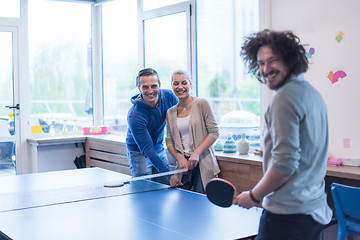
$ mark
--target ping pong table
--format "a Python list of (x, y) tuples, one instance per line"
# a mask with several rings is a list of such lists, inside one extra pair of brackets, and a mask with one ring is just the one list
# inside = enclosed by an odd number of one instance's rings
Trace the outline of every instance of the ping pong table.
[(134, 181), (117, 188), (105, 188), (103, 184), (124, 180), (130, 176), (98, 168), (81, 169), (20, 175), (0, 178), (0, 239), (30, 240), (69, 239), (104, 240), (121, 239), (128, 240), (157, 239), (161, 240), (166, 239), (176, 240), (197, 239), (202, 240), (207, 239), (245, 239), (254, 237), (257, 233), (261, 210), (256, 208), (246, 209), (235, 206), (228, 208), (221, 208), (211, 203), (205, 195), (171, 187), (155, 182), (146, 180)]

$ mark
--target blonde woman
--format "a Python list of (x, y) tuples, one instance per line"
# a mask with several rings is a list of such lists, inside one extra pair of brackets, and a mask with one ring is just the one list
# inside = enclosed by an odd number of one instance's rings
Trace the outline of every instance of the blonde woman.
[(166, 142), (168, 150), (177, 161), (179, 168), (183, 169), (187, 168), (189, 171), (182, 176), (181, 180), (184, 185), (183, 188), (201, 193), (205, 193), (204, 189), (211, 178), (216, 177), (220, 171), (212, 146), (218, 137), (219, 133), (216, 121), (212, 110), (207, 100), (191, 96), (191, 81), (189, 75), (184, 71), (179, 70), (173, 73), (171, 83), (173, 91), (179, 99), (179, 103), (168, 110), (166, 119), (167, 129), (167, 133)]

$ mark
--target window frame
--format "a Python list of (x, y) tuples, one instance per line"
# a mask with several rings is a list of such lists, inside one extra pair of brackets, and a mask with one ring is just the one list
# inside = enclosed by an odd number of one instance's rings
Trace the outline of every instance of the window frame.
[[(138, 68), (141, 69), (145, 67), (144, 29), (144, 21), (155, 18), (186, 11), (187, 13), (187, 27), (188, 25), (187, 35), (188, 43), (187, 41), (188, 71), (191, 77), (191, 78), (195, 80), (192, 91), (196, 97), (198, 94), (198, 74), (197, 51), (197, 43), (196, 8), (196, 0), (190, 0), (146, 11), (143, 11), (143, 0), (137, 0), (138, 10)], [(93, 103), (94, 109), (93, 116), (95, 125), (101, 125), (104, 123), (103, 90), (102, 57), (102, 48), (101, 5), (109, 0), (97, 0), (93, 1), (81, 0), (87, 2), (96, 2), (93, 5), (93, 9), (92, 25), (96, 28), (92, 30), (92, 37), (94, 40), (92, 61), (93, 67)], [(271, 2), (266, 0), (259, 0), (259, 30), (272, 26), (268, 19), (271, 19)], [(262, 127), (264, 124), (263, 116), (270, 100), (274, 93), (265, 87), (262, 83), (260, 87), (260, 126)], [(262, 147), (262, 135), (260, 141)]]
[[(165, 16), (167, 15), (187, 11), (187, 22), (188, 30), (187, 36), (188, 42), (187, 42), (188, 70), (192, 78), (196, 81), (193, 88), (194, 94), (198, 95), (197, 87), (198, 83), (197, 77), (198, 73), (197, 52), (196, 11), (196, 0), (189, 0), (156, 9), (152, 9), (147, 11), (143, 11), (143, 0), (137, 0), (138, 8), (138, 65), (139, 69), (144, 68), (145, 55), (144, 48), (144, 21), (148, 19)], [(111, 0), (65, 0), (71, 2), (78, 2), (90, 4), (92, 5), (91, 10), (92, 15), (91, 20), (92, 27), (91, 36), (93, 40), (92, 45), (92, 67), (93, 101), (93, 121), (94, 125), (102, 125), (104, 122), (104, 110), (103, 101), (104, 97), (103, 80), (102, 30), (102, 5)], [(271, 17), (271, 2), (264, 0), (259, 0), (259, 8), (260, 24), (259, 29), (263, 29), (271, 25), (269, 21)], [(273, 93), (264, 86), (261, 86), (260, 91), (260, 98), (261, 126), (263, 126), (263, 115), (270, 99)], [(22, 5), (26, 5), (26, 8), (23, 8), (22, 13), (27, 10), (27, 0), (22, 0)]]
[[(187, 69), (192, 79), (196, 79), (197, 64), (196, 57), (196, 29), (195, 31), (196, 24), (195, 11), (195, 0), (186, 1), (166, 6), (160, 8), (143, 11), (143, 0), (138, 0), (138, 47), (139, 51), (138, 53), (139, 69), (145, 68), (145, 56), (144, 23), (146, 20), (163, 17), (169, 15), (184, 12), (186, 13), (187, 39)], [(193, 91), (197, 92), (197, 84), (194, 84)]]
[[(19, 101), (22, 107), (19, 125), (20, 138), (19, 153), (17, 153), (18, 169), (18, 174), (36, 172), (36, 166), (34, 163), (27, 161), (28, 152), (30, 151), (30, 147), (27, 143), (27, 139), (31, 137), (29, 126), (27, 122), (30, 117), (30, 97), (29, 66), (28, 43), (28, 0), (21, 0), (20, 5), (20, 19), (16, 18), (0, 18), (0, 23), (4, 26), (13, 26), (18, 29), (19, 49), (18, 57), (19, 61), (19, 69), (18, 73), (19, 79), (19, 94), (21, 97)], [(104, 116), (103, 105), (102, 42), (102, 25), (101, 21), (102, 15), (101, 10), (101, 6), (110, 0), (56, 0), (61, 1), (75, 2), (92, 5), (91, 10), (92, 14), (91, 23), (93, 27), (91, 31), (91, 36), (93, 40), (92, 53), (93, 107), (93, 121), (94, 125), (102, 125)], [(197, 62), (196, 51), (197, 47), (196, 18), (196, 0), (189, 0), (179, 3), (173, 5), (175, 6), (190, 5), (190, 22), (188, 25), (190, 29), (190, 37), (188, 42), (190, 54), (190, 65), (189, 69), (192, 79), (197, 80)], [(259, 8), (260, 25), (258, 29), (271, 28), (271, 0), (259, 0)], [(263, 126), (263, 116), (269, 101), (274, 93), (263, 85), (260, 88), (260, 114), (261, 126)], [(141, 57), (138, 64), (140, 69), (143, 65), (143, 53), (141, 53)], [(142, 46), (142, 39), (139, 39), (139, 50), (143, 49)], [(138, 8), (142, 7), (142, 0), (138, 0)], [(155, 9), (147, 11), (149, 16), (151, 12), (155, 13)], [(164, 10), (172, 7), (166, 6)], [(142, 37), (143, 32), (140, 32)], [(197, 89), (195, 91), (197, 96)]]

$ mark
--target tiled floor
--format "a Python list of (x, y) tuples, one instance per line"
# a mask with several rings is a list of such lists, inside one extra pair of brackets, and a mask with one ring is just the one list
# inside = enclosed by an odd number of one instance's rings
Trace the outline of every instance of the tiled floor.
[(335, 224), (325, 229), (323, 235), (323, 240), (336, 240), (337, 238), (337, 224)]

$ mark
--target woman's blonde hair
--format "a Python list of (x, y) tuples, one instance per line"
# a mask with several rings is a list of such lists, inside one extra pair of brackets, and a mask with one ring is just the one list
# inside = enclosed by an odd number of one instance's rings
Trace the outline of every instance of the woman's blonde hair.
[(184, 75), (189, 82), (191, 82), (191, 79), (189, 74), (187, 74), (189, 73), (183, 70), (178, 70), (174, 72), (173, 73), (171, 77), (171, 82), (173, 82), (174, 75)]

